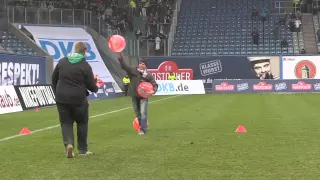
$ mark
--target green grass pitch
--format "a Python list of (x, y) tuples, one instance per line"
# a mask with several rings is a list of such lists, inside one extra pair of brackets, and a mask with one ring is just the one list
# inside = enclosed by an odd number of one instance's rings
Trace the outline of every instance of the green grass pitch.
[[(320, 94), (295, 94), (287, 95), (263, 94), (247, 94), (245, 95), (197, 95), (168, 97), (158, 96), (150, 99), (149, 110), (149, 119), (150, 125), (148, 134), (144, 136), (137, 135), (132, 126), (134, 115), (129, 97), (124, 97), (91, 102), (90, 107), (90, 116), (95, 116), (89, 120), (89, 149), (96, 154), (90, 157), (76, 157), (72, 159), (65, 159), (60, 127), (44, 129), (58, 124), (56, 108), (41, 108), (39, 112), (32, 110), (19, 113), (0, 115), (0, 172), (1, 180), (13, 180), (17, 179), (38, 180), (133, 180), (137, 179), (156, 180), (174, 179), (179, 180), (308, 180), (320, 180), (320, 121), (319, 116)], [(13, 138), (3, 141), (1, 139), (17, 135), (23, 127), (27, 127), (32, 131), (41, 129), (33, 134)], [(244, 125), (248, 133), (234, 133), (238, 125)]]

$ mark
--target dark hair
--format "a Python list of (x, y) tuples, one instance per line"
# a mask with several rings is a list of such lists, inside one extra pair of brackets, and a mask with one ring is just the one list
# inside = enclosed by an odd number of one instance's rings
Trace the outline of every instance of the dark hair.
[(141, 60), (139, 63), (139, 64), (142, 63), (144, 63), (147, 67), (147, 62), (145, 60)]

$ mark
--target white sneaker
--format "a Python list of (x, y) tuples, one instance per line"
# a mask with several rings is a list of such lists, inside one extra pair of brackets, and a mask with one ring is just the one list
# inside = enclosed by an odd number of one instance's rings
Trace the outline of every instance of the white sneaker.
[(89, 151), (85, 152), (87, 153), (79, 153), (79, 156), (84, 156), (93, 155), (93, 152)]
[(145, 135), (145, 133), (144, 132), (140, 130), (139, 132), (138, 130), (138, 134), (141, 135)]

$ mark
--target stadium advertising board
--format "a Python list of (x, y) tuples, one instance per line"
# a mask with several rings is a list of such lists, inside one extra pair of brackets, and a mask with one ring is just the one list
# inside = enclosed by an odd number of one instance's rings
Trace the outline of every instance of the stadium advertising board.
[(159, 80), (158, 82), (157, 80), (158, 88), (158, 89), (155, 95), (177, 95), (181, 94), (185, 95), (198, 94), (205, 94), (205, 91), (203, 83), (201, 80)]
[(29, 86), (16, 86), (14, 87), (19, 98), (22, 104), (22, 106), (24, 110), (33, 108), (40, 107), (52, 106), (56, 104), (55, 100), (55, 96), (51, 85), (33, 85)]
[(24, 56), (12, 54), (0, 54), (0, 85), (4, 86), (11, 85), (26, 85), (41, 84), (45, 84), (46, 82), (46, 62), (45, 57), (31, 56)]
[(283, 79), (320, 79), (320, 70), (319, 72), (320, 66), (320, 56), (283, 56), (282, 59), (282, 66), (283, 70), (282, 71), (283, 76), (282, 74)]
[[(211, 89), (212, 81), (215, 79), (279, 79), (280, 75), (280, 60), (279, 56), (271, 56), (267, 57), (257, 56), (253, 57), (241, 56), (215, 56), (211, 57), (141, 57), (140, 59), (147, 60), (148, 64), (148, 71), (154, 76), (157, 81), (162, 80), (167, 80), (169, 73), (174, 72), (179, 80), (202, 80), (206, 89)], [(268, 76), (265, 76), (267, 71)]]
[(320, 92), (320, 80), (312, 79), (307, 79), (303, 80), (214, 80), (212, 84), (212, 93), (217, 94), (228, 94), (249, 93), (287, 93), (316, 92)]
[(89, 92), (88, 100), (99, 100), (103, 99), (112, 98), (116, 97), (116, 93), (113, 87), (111, 82), (107, 82), (109, 83), (104, 83), (104, 85), (103, 86), (99, 88), (98, 92), (96, 93)]
[(4, 114), (8, 113), (19, 112), (23, 111), (20, 101), (15, 90), (14, 86), (0, 86), (0, 114)]
[(61, 27), (39, 26), (23, 26), (32, 34), (35, 41), (38, 45), (52, 56), (54, 60), (54, 67), (60, 59), (66, 56), (70, 53), (74, 52), (74, 47), (75, 43), (81, 41), (86, 43), (88, 47), (86, 54), (86, 60), (91, 66), (93, 70), (94, 74), (98, 74), (101, 79), (105, 82), (112, 82), (114, 89), (118, 92), (122, 92), (122, 91), (110, 73), (102, 59), (98, 50), (90, 34), (87, 33), (83, 28), (79, 27)]

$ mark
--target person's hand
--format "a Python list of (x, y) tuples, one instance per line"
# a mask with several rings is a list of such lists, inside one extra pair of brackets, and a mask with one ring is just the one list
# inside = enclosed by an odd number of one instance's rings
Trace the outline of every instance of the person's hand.
[(96, 85), (99, 89), (101, 86), (99, 82), (96, 82)]
[(123, 60), (123, 56), (121, 52), (117, 54), (119, 54), (119, 56), (118, 60)]
[(152, 90), (145, 93), (149, 96), (150, 96), (154, 94), (154, 91)]

